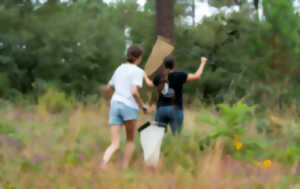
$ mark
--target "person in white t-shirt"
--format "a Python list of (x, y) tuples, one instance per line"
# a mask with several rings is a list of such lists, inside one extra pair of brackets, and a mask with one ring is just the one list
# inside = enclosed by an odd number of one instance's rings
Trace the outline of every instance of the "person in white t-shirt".
[(110, 105), (109, 120), (111, 136), (111, 144), (106, 150), (104, 154), (102, 163), (101, 167), (105, 167), (105, 166), (109, 161), (114, 153), (119, 149), (122, 130), (122, 125), (125, 124), (126, 134), (126, 145), (124, 157), (122, 164), (123, 168), (127, 167), (131, 159), (132, 154), (134, 150), (134, 140), (138, 115), (139, 108), (143, 109), (144, 112), (147, 113), (147, 108), (142, 101), (140, 97), (138, 89), (142, 87), (144, 75), (145, 75), (144, 71), (140, 68), (138, 66), (142, 59), (142, 55), (143, 51), (138, 45), (133, 45), (128, 48), (127, 53), (127, 62), (119, 66), (115, 71), (111, 79), (106, 87), (107, 96), (110, 101)]

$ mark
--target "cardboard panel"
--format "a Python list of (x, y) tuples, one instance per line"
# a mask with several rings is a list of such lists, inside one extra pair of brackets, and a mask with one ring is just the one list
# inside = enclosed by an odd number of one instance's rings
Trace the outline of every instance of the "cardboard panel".
[(171, 54), (174, 49), (174, 47), (170, 42), (168, 39), (161, 37), (163, 36), (158, 36), (155, 44), (145, 66), (145, 71), (147, 74), (149, 76), (155, 72), (161, 65), (162, 64), (165, 57)]

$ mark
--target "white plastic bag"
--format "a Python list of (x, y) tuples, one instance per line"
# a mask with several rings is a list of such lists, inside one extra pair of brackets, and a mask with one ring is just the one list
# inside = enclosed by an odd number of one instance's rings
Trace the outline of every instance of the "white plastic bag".
[(150, 166), (155, 166), (158, 164), (161, 146), (164, 135), (166, 130), (166, 126), (159, 125), (156, 123), (152, 123), (148, 122), (145, 124), (139, 129), (140, 135), (140, 139), (144, 154), (144, 159), (146, 164)]

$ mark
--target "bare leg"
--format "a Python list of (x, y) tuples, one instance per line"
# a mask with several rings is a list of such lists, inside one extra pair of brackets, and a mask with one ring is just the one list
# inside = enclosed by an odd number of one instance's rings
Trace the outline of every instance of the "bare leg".
[(127, 120), (129, 121), (125, 121), (126, 133), (126, 144), (124, 156), (123, 163), (122, 167), (124, 168), (128, 167), (130, 161), (133, 153), (134, 151), (135, 145), (134, 140), (136, 128), (136, 120)]
[(110, 126), (111, 138), (111, 144), (106, 150), (104, 154), (103, 159), (102, 167), (104, 167), (109, 161), (114, 153), (118, 150), (120, 146), (120, 142), (122, 130), (122, 126), (118, 125), (112, 125)]

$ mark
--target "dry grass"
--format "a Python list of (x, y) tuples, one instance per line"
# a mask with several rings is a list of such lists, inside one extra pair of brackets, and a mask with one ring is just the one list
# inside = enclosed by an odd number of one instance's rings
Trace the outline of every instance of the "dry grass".
[[(89, 107), (78, 107), (73, 111), (65, 115), (37, 114), (20, 109), (13, 109), (0, 117), (0, 118), (16, 125), (18, 138), (24, 144), (21, 150), (14, 150), (11, 145), (0, 145), (1, 162), (0, 183), (24, 189), (51, 189), (55, 188), (68, 189), (120, 189), (124, 188), (139, 189), (187, 189), (192, 188), (215, 189), (236, 189), (275, 188), (283, 177), (292, 173), (292, 168), (273, 162), (271, 168), (261, 168), (254, 165), (232, 160), (231, 156), (223, 154), (224, 139), (220, 138), (215, 145), (208, 148), (198, 156), (193, 158), (195, 167), (187, 169), (179, 163), (172, 166), (172, 168), (166, 167), (165, 163), (171, 158), (162, 155), (158, 168), (153, 172), (144, 165), (139, 145), (130, 169), (124, 170), (119, 170), (119, 161), (121, 153), (116, 154), (108, 169), (103, 171), (97, 168), (98, 161), (109, 142), (109, 135), (107, 121), (107, 109), (104, 101)], [(185, 132), (189, 133), (197, 130), (207, 132), (209, 127), (196, 122), (196, 112), (192, 110), (186, 110), (185, 117)], [(148, 119), (152, 119), (153, 114), (140, 116), (139, 124)], [(68, 151), (76, 153), (73, 156), (67, 153)], [(205, 113), (205, 109), (199, 111)]]

